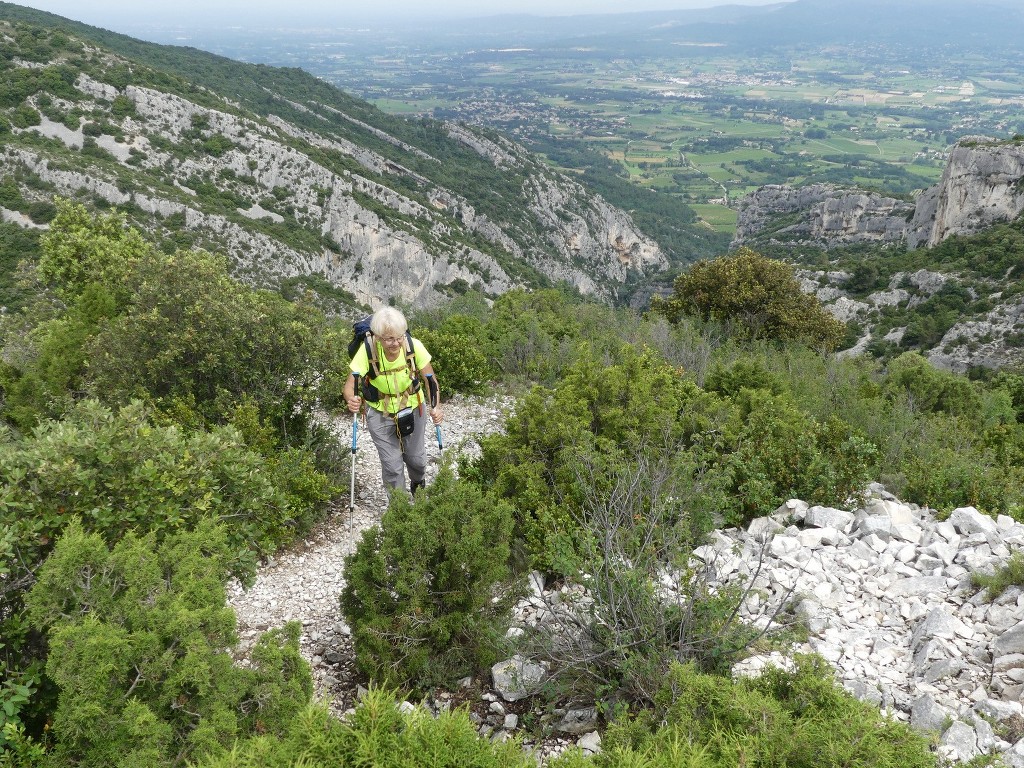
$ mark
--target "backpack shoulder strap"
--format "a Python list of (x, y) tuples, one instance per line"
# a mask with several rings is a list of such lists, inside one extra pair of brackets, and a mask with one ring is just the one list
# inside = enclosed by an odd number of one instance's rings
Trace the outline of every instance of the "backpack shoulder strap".
[(405, 340), (404, 342), (406, 363), (409, 369), (410, 377), (414, 380), (419, 376), (419, 368), (416, 361), (415, 349), (411, 333), (407, 330), (405, 334)]
[(369, 373), (371, 378), (375, 378), (379, 376), (381, 372), (377, 352), (377, 346), (372, 332), (367, 331), (363, 340), (370, 369)]

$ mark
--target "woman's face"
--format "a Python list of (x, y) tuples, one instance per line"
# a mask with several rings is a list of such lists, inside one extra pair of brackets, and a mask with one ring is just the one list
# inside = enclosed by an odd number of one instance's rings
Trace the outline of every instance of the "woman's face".
[(402, 347), (405, 335), (389, 330), (379, 338), (384, 348), (386, 354), (389, 360), (393, 360)]

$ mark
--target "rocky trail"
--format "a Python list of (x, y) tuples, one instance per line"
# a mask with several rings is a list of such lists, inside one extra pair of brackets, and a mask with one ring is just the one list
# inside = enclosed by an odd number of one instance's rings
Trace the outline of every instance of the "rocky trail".
[[(261, 633), (292, 621), (302, 623), (301, 652), (312, 667), (317, 698), (329, 703), (333, 711), (342, 712), (353, 705), (357, 690), (350, 633), (341, 614), (338, 599), (344, 585), (344, 558), (354, 550), (364, 530), (378, 523), (388, 500), (381, 482), (379, 458), (371, 440), (360, 424), (356, 468), (356, 503), (351, 515), (347, 507), (348, 497), (304, 540), (263, 563), (252, 586), (246, 591), (237, 581), (229, 586), (229, 604), (237, 614), (241, 654), (246, 654)], [(513, 400), (510, 396), (496, 395), (486, 398), (455, 397), (445, 404), (445, 420), (442, 426), (444, 454), (455, 456), (479, 450), (478, 437), (500, 429)], [(442, 453), (438, 448), (433, 429), (427, 429), (428, 484), (441, 466)], [(339, 417), (332, 423), (342, 445), (351, 445), (352, 418)]]

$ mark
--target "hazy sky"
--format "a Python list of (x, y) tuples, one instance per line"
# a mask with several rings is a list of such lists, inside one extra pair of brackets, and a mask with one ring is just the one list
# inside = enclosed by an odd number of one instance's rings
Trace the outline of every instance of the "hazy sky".
[(340, 21), (347, 17), (358, 18), (409, 16), (486, 16), (513, 12), (543, 15), (570, 15), (596, 13), (618, 13), (635, 11), (695, 9), (727, 4), (746, 5), (767, 5), (780, 0), (439, 0), (232, 0), (176, 0), (155, 3), (141, 0), (22, 0), (15, 4), (52, 12), (75, 20), (116, 29), (118, 21), (136, 23), (150, 19), (161, 22), (173, 20), (183, 24), (204, 19), (234, 20), (238, 23), (271, 23), (306, 22), (319, 18)]

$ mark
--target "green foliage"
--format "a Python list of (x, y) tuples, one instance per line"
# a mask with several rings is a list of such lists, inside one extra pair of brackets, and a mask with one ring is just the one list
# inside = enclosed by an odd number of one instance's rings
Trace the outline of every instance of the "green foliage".
[(532, 292), (517, 290), (509, 291), (495, 300), (487, 325), (488, 340), (487, 353), (497, 368), (505, 375), (521, 375), (537, 381), (553, 382), (560, 373), (565, 362), (566, 345), (570, 351), (581, 330), (571, 311), (567, 311), (568, 297), (556, 289)]
[(799, 658), (794, 672), (769, 669), (760, 679), (740, 682), (700, 673), (693, 664), (675, 666), (665, 682), (661, 697), (665, 725), (656, 728), (654, 718), (644, 715), (612, 724), (602, 744), (603, 752), (592, 760), (595, 768), (643, 765), (647, 768), (734, 768), (741, 765), (786, 766), (793, 768), (840, 768), (854, 764), (879, 768), (935, 768), (937, 763), (925, 737), (914, 732), (905, 724), (886, 719), (872, 705), (861, 702), (842, 691), (823, 662), (807, 657)]
[(28, 439), (0, 444), (0, 520), (18, 535), (20, 554), (28, 568), (38, 561), (71, 516), (79, 516), (88, 530), (97, 532), (107, 542), (116, 542), (132, 529), (152, 533), (160, 540), (182, 529), (193, 529), (206, 518), (231, 520), (229, 535), (236, 571), (243, 574), (252, 564), (250, 551), (269, 551), (294, 535), (305, 510), (292, 508), (268, 466), (268, 460), (246, 446), (238, 431), (230, 427), (190, 434), (175, 426), (154, 426), (139, 402), (115, 412), (93, 400), (86, 400), (74, 407), (64, 420), (43, 422)]
[(155, 535), (138, 536), (130, 532), (110, 550), (99, 535), (88, 533), (73, 519), (42, 568), (26, 602), (30, 619), (47, 629), (51, 648), (46, 671), (60, 691), (53, 717), (54, 761), (85, 766), (176, 765), (183, 760), (221, 753), (235, 738), (256, 732), (283, 732), (296, 712), (308, 702), (313, 688), (308, 668), (298, 653), (298, 625), (263, 635), (251, 670), (236, 666), (228, 650), (236, 643), (234, 614), (225, 604), (231, 550), (224, 529), (206, 520), (194, 531), (175, 533), (158, 546)]
[(272, 428), (277, 438), (268, 448), (305, 445), (320, 440), (311, 419), (321, 378), (343, 363), (338, 338), (327, 331), (324, 315), (306, 304), (288, 302), (276, 294), (250, 289), (229, 277), (224, 259), (201, 252), (163, 254), (148, 244), (116, 214), (91, 217), (82, 206), (61, 202), (53, 226), (44, 238), (39, 273), (66, 306), (41, 317), (27, 317), (28, 335), (21, 324), (11, 329), (7, 342), (29, 347), (0, 377), (7, 392), (7, 418), (21, 428), (30, 428), (39, 417), (58, 416), (74, 397), (89, 391), (109, 403), (122, 404), (139, 397), (169, 417), (194, 428), (225, 424), (242, 408), (255, 407), (259, 422)]
[[(7, 748), (9, 740), (17, 739), (16, 732), (24, 727), (21, 718), (21, 712), (29, 703), (38, 686), (38, 680), (33, 673), (25, 673), (0, 667), (0, 672), (3, 676), (0, 686), (0, 749)], [(4, 644), (0, 644), (1, 650)]]
[(517, 541), (530, 551), (517, 554), (534, 560), (534, 565), (547, 570), (557, 566), (550, 536), (567, 530), (571, 523), (571, 508), (579, 503), (575, 457), (597, 455), (614, 456), (654, 438), (658, 445), (684, 444), (707, 431), (721, 419), (719, 400), (705, 394), (649, 351), (638, 352), (631, 346), (622, 346), (617, 363), (608, 366), (583, 350), (553, 389), (537, 387), (525, 397), (507, 423), (505, 433), (487, 436), (481, 443), (483, 453), (474, 466), (464, 468), (462, 472), (511, 502), (516, 511)]
[(736, 450), (724, 458), (725, 469), (730, 479), (726, 505), (722, 511), (728, 524), (741, 526), (775, 508), (788, 498), (800, 498), (813, 504), (844, 505), (850, 497), (858, 497), (870, 480), (876, 449), (858, 432), (834, 417), (821, 424), (800, 410), (788, 397), (774, 396), (762, 390), (742, 390), (739, 397), (741, 425), (735, 439)]
[(193, 411), (201, 424), (222, 423), (243, 400), (249, 399), (258, 406), (261, 420), (273, 427), (284, 444), (307, 435), (316, 379), (331, 365), (331, 355), (322, 315), (302, 305), (290, 303), (272, 293), (254, 291), (229, 278), (224, 260), (201, 252), (181, 252), (170, 255), (152, 253), (138, 264), (125, 281), (130, 297), (124, 312), (104, 325), (88, 344), (93, 390), (114, 401), (143, 396), (167, 413)]
[(111, 113), (114, 118), (119, 119), (134, 115), (136, 111), (134, 102), (128, 97), (124, 95), (117, 95), (114, 99), (111, 105)]
[(28, 230), (14, 223), (0, 223), (0, 306), (6, 307), (8, 313), (13, 313), (21, 309), (26, 300), (26, 289), (24, 284), (19, 278), (19, 263), (23, 262), (31, 264), (37, 260), (41, 251), (39, 230)]
[(926, 413), (940, 412), (953, 416), (977, 416), (982, 410), (981, 388), (964, 377), (937, 369), (918, 353), (908, 352), (889, 362), (885, 390), (891, 397), (905, 397), (912, 409)]
[(372, 686), (367, 694), (361, 698), (352, 715), (341, 720), (330, 716), (325, 707), (312, 705), (299, 713), (284, 736), (258, 736), (238, 743), (230, 753), (200, 761), (196, 768), (359, 768), (371, 766), (377, 768), (534, 768), (536, 761), (517, 740), (495, 741), (480, 738), (465, 709), (443, 712), (435, 716), (420, 707), (405, 714), (399, 710), (393, 694)]
[(978, 588), (986, 590), (986, 596), (990, 601), (996, 599), (1012, 586), (1024, 587), (1024, 553), (1015, 550), (1004, 565), (998, 567), (994, 573), (974, 572), (971, 576), (972, 585)]
[[(102, 322), (113, 316), (116, 310), (115, 298), (108, 289), (98, 283), (88, 283), (78, 295), (70, 297), (65, 314), (42, 320), (17, 343), (29, 346), (19, 364), (7, 365), (0, 373), (6, 396), (5, 415), (9, 422), (25, 430), (31, 429), (40, 418), (57, 417), (69, 408), (75, 395), (84, 389), (88, 355), (86, 344)], [(23, 331), (19, 323), (10, 330), (11, 335)]]
[(445, 391), (466, 394), (480, 394), (491, 377), (491, 373), (485, 353), (485, 339), (482, 326), (477, 323), (475, 328), (470, 328), (466, 332), (425, 329), (417, 332), (417, 336), (425, 345), (432, 355), (432, 365)]
[(735, 331), (742, 337), (783, 341), (800, 341), (822, 347), (827, 350), (835, 348), (844, 336), (844, 326), (823, 309), (815, 297), (802, 292), (790, 266), (767, 258), (747, 248), (742, 248), (732, 255), (696, 264), (675, 280), (672, 297), (652, 300), (652, 310), (676, 323), (685, 314), (732, 323)]
[(15, 109), (11, 117), (12, 124), (15, 128), (26, 129), (34, 126), (38, 126), (41, 122), (41, 115), (36, 109), (27, 104), (23, 104)]
[(466, 673), (486, 667), (498, 660), (499, 644), (507, 625), (515, 592), (510, 582), (507, 565), (512, 525), (512, 511), (506, 503), (481, 492), (476, 486), (455, 479), (450, 469), (443, 470), (433, 484), (410, 502), (402, 492), (395, 493), (380, 525), (365, 532), (355, 552), (345, 559), (346, 585), (340, 600), (343, 613), (352, 628), (357, 667), (371, 679), (390, 685), (423, 687), (452, 681)]
[(56, 216), (49, 231), (42, 239), (43, 253), (39, 266), (40, 273), (63, 299), (71, 301), (91, 283), (98, 283), (123, 298), (124, 284), (132, 268), (151, 251), (151, 247), (138, 231), (127, 227), (123, 215), (113, 214), (92, 217), (83, 206), (58, 199)]

